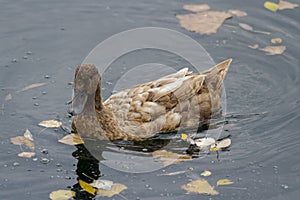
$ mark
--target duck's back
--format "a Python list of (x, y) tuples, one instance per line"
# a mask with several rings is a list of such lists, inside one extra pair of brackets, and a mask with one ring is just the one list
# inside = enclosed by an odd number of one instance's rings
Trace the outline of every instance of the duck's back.
[(220, 108), (219, 104), (219, 100), (222, 92), (223, 80), (230, 64), (231, 60), (227, 60), (208, 70), (201, 73), (193, 74), (185, 68), (173, 74), (164, 77), (157, 80), (136, 86), (130, 89), (124, 90), (113, 95), (104, 102), (104, 106), (113, 113), (117, 126), (123, 131), (129, 135), (129, 139), (143, 139), (153, 136), (158, 133), (175, 130), (178, 126), (189, 127), (197, 125), (199, 121), (209, 119), (211, 113)]

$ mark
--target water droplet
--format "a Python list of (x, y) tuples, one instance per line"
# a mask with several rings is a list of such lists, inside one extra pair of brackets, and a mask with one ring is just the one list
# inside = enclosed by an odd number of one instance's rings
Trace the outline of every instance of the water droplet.
[(56, 167), (62, 167), (62, 166), (59, 162), (58, 164), (57, 162)]
[(24, 59), (28, 59), (28, 56), (24, 55), (26, 56), (21, 57)]
[(46, 154), (48, 154), (48, 150), (47, 149), (43, 149), (42, 148), (41, 153)]
[(14, 57), (11, 61), (12, 63), (16, 63), (17, 61), (16, 57), (15, 59)]
[(46, 91), (42, 91), (43, 96), (44, 95), (48, 93)]
[(30, 51), (27, 51), (26, 53), (27, 55), (31, 55), (34, 54)]
[(34, 103), (34, 106), (39, 106), (39, 103)]
[(44, 78), (49, 79), (51, 77), (49, 75), (45, 75)]
[(39, 161), (43, 164), (47, 164), (51, 161), (50, 160), (46, 158), (43, 158)]
[(38, 98), (35, 96), (31, 98), (34, 99), (34, 100)]
[(19, 166), (20, 166), (20, 163), (16, 162), (14, 162), (13, 165), (14, 167)]
[(288, 189), (290, 187), (287, 185), (282, 184), (281, 187), (285, 189)]

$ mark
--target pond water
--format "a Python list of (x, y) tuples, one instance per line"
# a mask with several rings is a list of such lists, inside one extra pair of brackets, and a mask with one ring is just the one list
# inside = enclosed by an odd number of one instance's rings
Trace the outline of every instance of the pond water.
[[(113, 197), (96, 197), (96, 199), (264, 199), (276, 200), (287, 199), (296, 199), (300, 194), (300, 137), (300, 95), (299, 90), (300, 76), (299, 47), (300, 37), (299, 8), (272, 12), (263, 8), (264, 1), (215, 0), (211, 1), (126, 1), (116, 0), (108, 2), (100, 2), (95, 0), (83, 1), (39, 1), (35, 0), (19, 1), (1, 1), (0, 36), (1, 45), (0, 52), (0, 99), (1, 103), (0, 120), (0, 199), (49, 199), (49, 194), (53, 191), (61, 189), (78, 191), (78, 199), (93, 199), (85, 192), (79, 192), (78, 177), (85, 180), (82, 174), (124, 184), (128, 189)], [(206, 153), (191, 160), (141, 173), (126, 172), (114, 167), (128, 162), (128, 155), (134, 160), (130, 163), (147, 163), (142, 158), (147, 156), (143, 149), (154, 150), (160, 145), (167, 143), (168, 150), (184, 152), (186, 146), (180, 144), (180, 137), (164, 138), (155, 143), (130, 145), (128, 149), (107, 146), (103, 155), (107, 160), (100, 163), (92, 157), (83, 146), (75, 147), (59, 143), (57, 140), (68, 134), (61, 129), (44, 129), (36, 124), (43, 120), (54, 119), (62, 121), (64, 126), (69, 127), (72, 119), (67, 115), (66, 102), (71, 99), (73, 77), (75, 66), (81, 63), (96, 45), (115, 34), (128, 30), (143, 27), (161, 27), (180, 32), (190, 37), (203, 46), (207, 53), (206, 58), (197, 60), (206, 67), (232, 57), (233, 61), (224, 82), (226, 93), (226, 124), (213, 130), (221, 130), (220, 137), (230, 135), (233, 143), (228, 151)], [(103, 75), (102, 84), (105, 99), (115, 90), (144, 81), (138, 76), (145, 68), (145, 80), (159, 77), (181, 67), (193, 67), (186, 61), (173, 53), (151, 50), (136, 50), (115, 61)], [(181, 8), (186, 4), (199, 4), (208, 3), (212, 10), (226, 11), (230, 9), (239, 9), (248, 13), (247, 17), (227, 19), (217, 33), (208, 36), (190, 32), (180, 27), (175, 15), (189, 13)], [(192, 180), (201, 178), (200, 173), (205, 170), (212, 171), (212, 176), (204, 177), (213, 187), (219, 179), (229, 178), (235, 184), (215, 187), (220, 194), (216, 196), (209, 196), (198, 194), (188, 194), (180, 188)], [(27, 148), (10, 144), (10, 138), (23, 134), (26, 129), (30, 130), (34, 138), (36, 158), (21, 158), (16, 155)], [(262, 47), (271, 45), (270, 38), (282, 38), (286, 51), (281, 55), (270, 56), (257, 49), (250, 49), (248, 45), (258, 44)], [(245, 23), (253, 26), (255, 30), (270, 32), (271, 36), (240, 29), (237, 23)], [(31, 84), (47, 82), (46, 85), (21, 92), (22, 88)], [(169, 176), (160, 175), (180, 171), (185, 173)], [(157, 63), (154, 70), (148, 63)], [(12, 96), (12, 100), (5, 100), (8, 94)], [(140, 66), (132, 71), (130, 66)], [(299, 0), (292, 1), (299, 4)], [(186, 51), (193, 52), (193, 48)]]

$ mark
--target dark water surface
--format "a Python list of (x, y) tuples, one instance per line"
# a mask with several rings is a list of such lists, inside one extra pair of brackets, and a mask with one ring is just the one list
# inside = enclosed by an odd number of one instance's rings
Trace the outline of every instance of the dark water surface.
[[(80, 1), (39, 1), (35, 0), (17, 1), (8, 1), (0, 0), (0, 99), (1, 103), (0, 122), (0, 199), (48, 199), (49, 193), (59, 189), (69, 189), (77, 183), (75, 171), (96, 172), (100, 168), (103, 178), (124, 184), (129, 188), (112, 199), (264, 199), (277, 200), (286, 199), (298, 199), (300, 194), (300, 94), (299, 90), (300, 80), (299, 46), (300, 36), (299, 9), (281, 11), (274, 13), (263, 8), (263, 1), (218, 0), (214, 1), (120, 1), (101, 2), (96, 0)], [(58, 119), (66, 126), (70, 126), (70, 118), (66, 115), (66, 103), (71, 97), (71, 84), (75, 66), (81, 63), (92, 49), (99, 43), (114, 34), (130, 29), (150, 26), (168, 28), (186, 34), (200, 43), (216, 63), (229, 58), (234, 59), (225, 81), (228, 125), (226, 125), (232, 140), (230, 151), (220, 152), (219, 161), (214, 153), (205, 156), (147, 173), (127, 173), (113, 169), (86, 156), (74, 147), (56, 142), (66, 134), (62, 129), (46, 129), (36, 126), (41, 120)], [(174, 14), (188, 13), (181, 8), (185, 4), (196, 3), (209, 3), (213, 10), (241, 9), (247, 12), (249, 16), (242, 18), (233, 18), (225, 22), (216, 34), (205, 36), (189, 32), (181, 28)], [(109, 96), (112, 88), (129, 65), (138, 65), (156, 61), (169, 66), (174, 65), (178, 68), (189, 65), (186, 61), (169, 54), (136, 51), (136, 60), (133, 54), (113, 64), (115, 72), (108, 71), (103, 79), (104, 97)], [(180, 187), (190, 181), (198, 178), (203, 170), (210, 170), (213, 174), (205, 179), (214, 186), (218, 179), (227, 178), (234, 181), (233, 185), (215, 187), (221, 194), (214, 196), (188, 194)], [(17, 146), (10, 144), (9, 138), (22, 134), (27, 128), (31, 131), (35, 140), (37, 159), (18, 158), (17, 154), (22, 150)], [(258, 43), (262, 46), (270, 45), (270, 38), (280, 37), (287, 48), (283, 55), (268, 56), (263, 52), (246, 47)], [(255, 29), (270, 32), (271, 35), (259, 34), (243, 30), (236, 25), (241, 22), (252, 25)], [(46, 81), (47, 85), (22, 92), (17, 92), (25, 86)], [(124, 78), (119, 84), (120, 88), (124, 84), (132, 85), (137, 80)], [(156, 175), (177, 171), (188, 171), (184, 174), (169, 176)], [(12, 100), (5, 102), (5, 96), (12, 93)], [(45, 157), (51, 162), (44, 164), (39, 161)], [(41, 149), (47, 149), (49, 154), (41, 153)], [(299, 0), (293, 0), (293, 3), (300, 3)], [(260, 115), (249, 115), (256, 112)]]

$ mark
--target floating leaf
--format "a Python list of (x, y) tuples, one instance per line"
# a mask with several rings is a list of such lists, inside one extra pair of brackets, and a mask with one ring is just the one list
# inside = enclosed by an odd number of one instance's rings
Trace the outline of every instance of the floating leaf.
[(272, 38), (271, 41), (272, 44), (278, 44), (282, 43), (282, 39), (280, 38)]
[(17, 155), (20, 157), (31, 158), (31, 157), (35, 156), (35, 152), (22, 152)]
[(119, 183), (114, 183), (111, 188), (111, 190), (109, 190), (99, 189), (97, 192), (97, 194), (103, 196), (107, 197), (111, 197), (115, 195), (119, 194), (124, 190), (128, 188), (124, 185)]
[(269, 32), (254, 30), (253, 27), (247, 24), (243, 23), (239, 23), (238, 25), (243, 29), (251, 32), (259, 33), (267, 35), (268, 35), (272, 34)]
[(90, 194), (95, 195), (97, 191), (97, 189), (96, 189), (88, 183), (80, 179), (79, 180), (79, 184), (83, 190), (89, 193)]
[(213, 33), (216, 33), (218, 29), (226, 19), (230, 18), (233, 16), (230, 14), (225, 12), (213, 11), (206, 11), (199, 13), (182, 15), (178, 15), (176, 16), (179, 20), (182, 27), (190, 31), (199, 33), (201, 34), (205, 34), (209, 35)]
[(286, 47), (284, 46), (266, 46), (266, 47), (259, 49), (267, 53), (267, 55), (276, 55), (284, 53), (284, 52), (286, 49)]
[(51, 192), (49, 196), (51, 200), (69, 200), (71, 198), (75, 196), (75, 192), (74, 191), (66, 190), (59, 190)]
[(254, 49), (260, 48), (259, 47), (259, 45), (257, 44), (253, 44), (255, 45), (250, 45), (247, 47)]
[(81, 138), (79, 134), (69, 134), (59, 140), (58, 141), (65, 144), (70, 145), (75, 145), (84, 144), (84, 142)]
[(220, 141), (217, 141), (214, 147), (222, 149), (225, 148), (229, 147), (231, 144), (231, 139), (229, 138), (227, 138)]
[(221, 179), (217, 181), (217, 186), (224, 185), (230, 185), (234, 183), (235, 182), (233, 182), (228, 179)]
[(5, 96), (5, 101), (10, 101), (12, 99), (12, 95), (10, 93)]
[(176, 171), (178, 172), (174, 172), (163, 174), (159, 174), (156, 176), (170, 176), (182, 174), (186, 172), (187, 171)]
[(187, 134), (181, 134), (181, 139), (183, 140), (187, 140), (188, 136)]
[(192, 160), (192, 157), (188, 155), (181, 155), (176, 153), (165, 151), (167, 150), (156, 150), (158, 151), (154, 151), (152, 154), (153, 157), (164, 163), (165, 166), (172, 164), (178, 163), (183, 161)]
[(54, 120), (46, 120), (41, 122), (37, 125), (42, 126), (48, 128), (57, 128), (61, 126), (62, 124), (61, 122)]
[(182, 190), (183, 189), (189, 192), (201, 194), (213, 195), (217, 195), (220, 193), (215, 190), (214, 189), (206, 180), (202, 179), (200, 180), (196, 180), (191, 182), (187, 184), (182, 186)]
[(291, 3), (287, 1), (280, 0), (278, 5), (278, 9), (280, 10), (289, 9), (293, 9), (299, 6), (298, 5), (298, 4)]
[(24, 134), (24, 137), (32, 141), (34, 141), (33, 137), (31, 133), (27, 128)]
[(247, 16), (247, 13), (243, 11), (236, 9), (232, 9), (228, 10), (228, 13), (231, 13), (229, 14), (234, 15), (238, 17), (242, 17)]
[(264, 7), (269, 10), (275, 12), (277, 11), (279, 7), (278, 4), (271, 2), (267, 1), (264, 3)]
[(27, 146), (28, 147), (33, 150), (34, 148), (34, 143), (30, 140), (26, 138), (23, 136), (15, 136), (17, 137), (10, 138), (11, 143), (17, 145), (23, 145), (23, 144)]
[(112, 182), (114, 181), (106, 180), (94, 180), (90, 185), (96, 188), (106, 190), (111, 190), (112, 187), (114, 183)]
[(201, 4), (199, 5), (185, 5), (182, 7), (186, 10), (192, 11), (195, 12), (201, 12), (206, 11), (210, 9), (210, 6), (207, 4)]
[(17, 92), (17, 93), (25, 91), (31, 89), (38, 87), (40, 87), (48, 83), (46, 82), (40, 82), (42, 83), (37, 83), (29, 85), (25, 87), (18, 91)]
[(210, 176), (212, 173), (210, 171), (206, 170), (204, 171), (199, 175), (203, 176), (207, 177), (205, 176)]
[(216, 144), (214, 143), (216, 142), (214, 138), (208, 137), (204, 138), (194, 140), (195, 144), (200, 148), (205, 148), (212, 145), (212, 144)]

